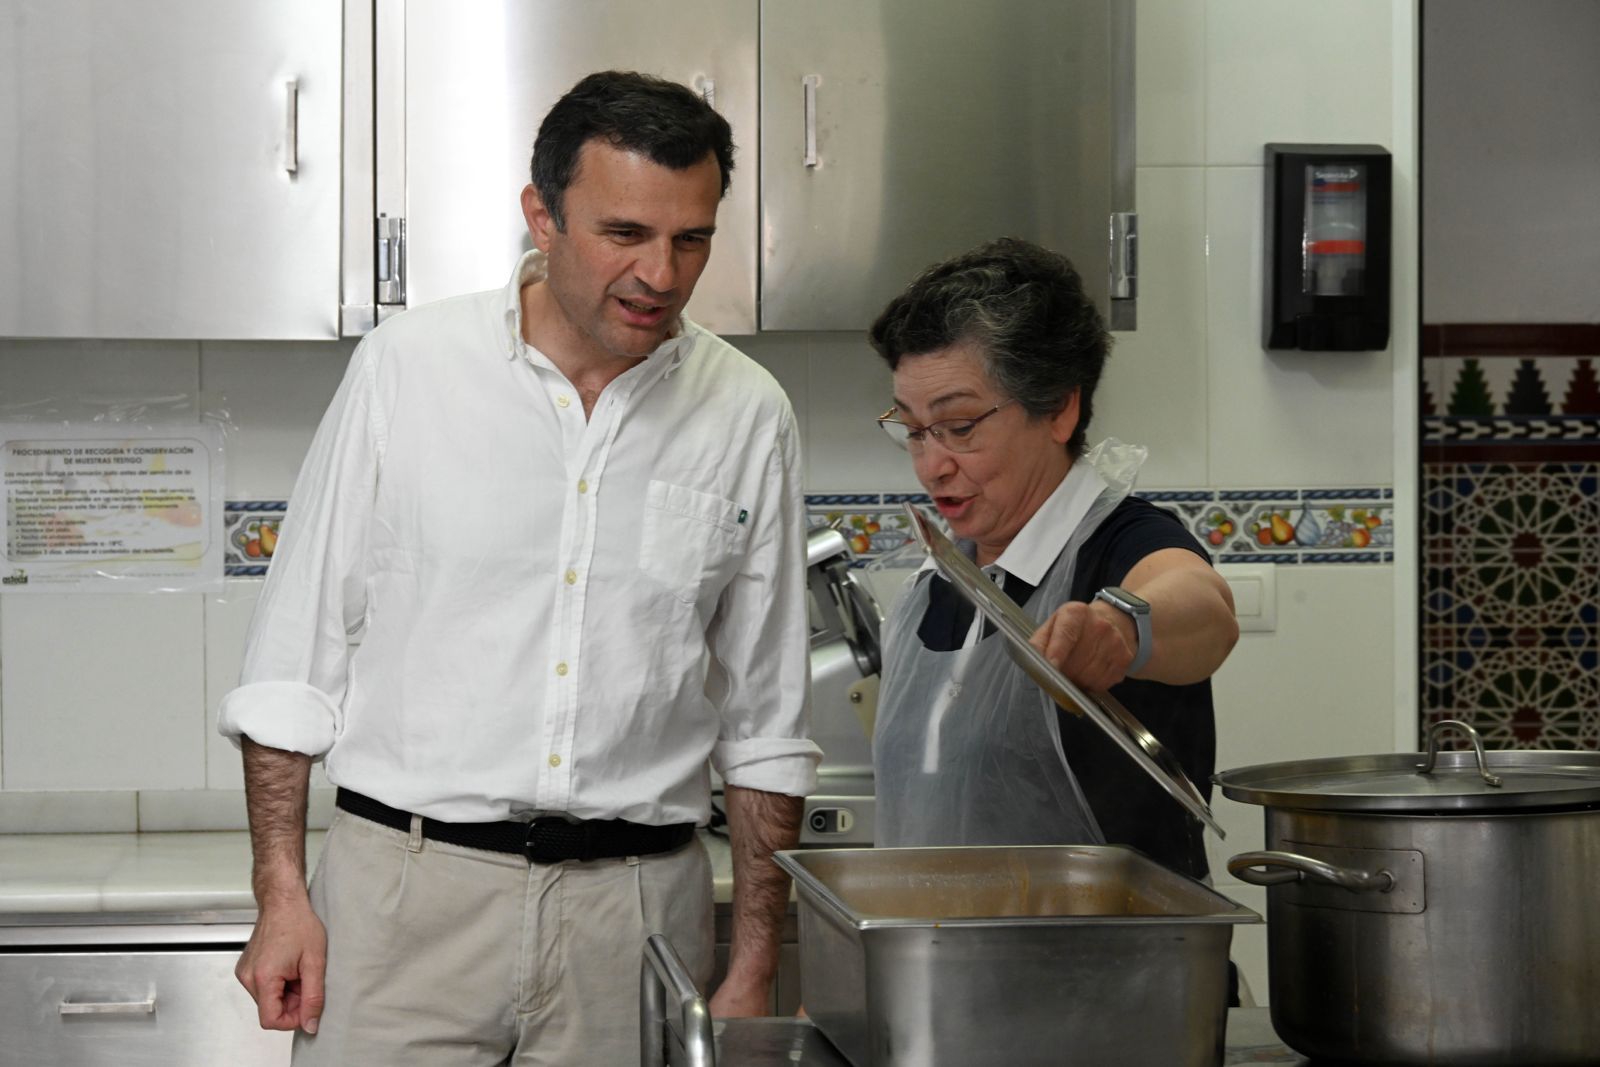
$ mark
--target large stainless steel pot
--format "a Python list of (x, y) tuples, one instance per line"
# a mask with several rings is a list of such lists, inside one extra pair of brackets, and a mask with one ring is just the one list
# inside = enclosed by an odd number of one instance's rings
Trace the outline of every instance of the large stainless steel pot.
[(1473, 733), (1475, 752), (1437, 753), (1439, 729), (1463, 724), (1442, 722), (1429, 731), (1429, 755), (1398, 754), (1265, 765), (1224, 772), (1215, 778), (1228, 798), (1265, 805), (1267, 851), (1235, 856), (1228, 870), (1268, 891), (1269, 984), (1273, 1024), (1285, 1043), (1311, 1058), (1394, 1065), (1573, 1065), (1600, 1061), (1600, 752), (1505, 751), (1485, 754)]

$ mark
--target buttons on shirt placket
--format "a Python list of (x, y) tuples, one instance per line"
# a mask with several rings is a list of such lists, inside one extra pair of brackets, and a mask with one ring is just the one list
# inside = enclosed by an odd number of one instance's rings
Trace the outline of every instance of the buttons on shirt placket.
[[(585, 602), (587, 569), (591, 567), (598, 505), (598, 485), (619, 418), (633, 392), (632, 385), (610, 386), (589, 415), (575, 409), (573, 393), (561, 391), (571, 385), (563, 379), (549, 393), (562, 423), (568, 469), (582, 472), (572, 483), (580, 500), (577, 512), (568, 511), (561, 537), (561, 550), (567, 558), (560, 572), (559, 623), (553, 636), (552, 655), (565, 657), (555, 664), (550, 694), (560, 713), (551, 720), (560, 724), (551, 732), (551, 750), (545, 761), (553, 773), (548, 776), (548, 791), (542, 791), (541, 803), (553, 808), (564, 807), (571, 795), (570, 762), (577, 697), (577, 648)], [(571, 434), (579, 418), (583, 420), (575, 438)], [(578, 526), (567, 525), (578, 515)]]
[[(566, 567), (560, 577), (567, 598), (564, 608), (556, 614), (561, 621), (554, 636), (556, 655), (563, 655), (576, 644), (578, 614), (570, 596), (580, 592), (577, 565)], [(570, 720), (576, 697), (571, 687), (577, 680), (574, 665), (567, 659), (560, 659), (553, 668), (556, 678), (555, 705), (563, 710), (553, 721)], [(563, 436), (571, 457), (575, 446), (588, 428), (586, 424), (575, 429), (570, 420), (582, 413), (573, 411), (574, 395), (556, 386), (549, 394), (563, 424)], [(569, 758), (562, 750), (570, 745), (570, 729), (557, 729), (552, 738), (554, 749), (547, 757), (547, 765), (553, 771), (559, 771)], [(565, 774), (553, 777), (552, 792), (546, 797), (551, 804), (563, 805), (570, 794), (570, 782), (564, 780)], [(566, 543), (567, 533), (563, 531), (563, 550), (577, 555), (580, 546)], [(579, 496), (586, 496), (590, 487), (586, 479), (580, 478), (577, 483)], [(592, 523), (592, 514), (585, 514), (585, 524)]]

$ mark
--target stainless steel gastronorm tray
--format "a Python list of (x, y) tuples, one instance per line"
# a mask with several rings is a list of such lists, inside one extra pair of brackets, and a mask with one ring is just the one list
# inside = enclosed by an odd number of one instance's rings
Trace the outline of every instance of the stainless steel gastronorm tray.
[(1124, 846), (973, 846), (947, 848), (805, 850), (778, 853), (778, 862), (795, 877), (798, 896), (803, 1004), (811, 1018), (855, 1067), (943, 1067), (978, 1063), (1059, 1064), (1066, 1048), (1075, 1063), (1156, 1063), (1178, 1067), (1220, 1064), (1227, 995), (1227, 958), (1234, 924), (1260, 922), (1256, 913)]

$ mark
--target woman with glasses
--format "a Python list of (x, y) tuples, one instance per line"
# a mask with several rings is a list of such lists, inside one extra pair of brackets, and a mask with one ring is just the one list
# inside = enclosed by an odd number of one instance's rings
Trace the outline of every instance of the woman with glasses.
[[(1084, 437), (1111, 338), (1067, 259), (1026, 242), (1004, 238), (930, 268), (889, 304), (870, 331), (871, 342), (893, 371), (894, 405), (878, 422), (910, 456), (917, 476), (960, 547), (1041, 625), (1032, 641), (1068, 677), (1085, 689), (1109, 690), (1177, 756), (1190, 778), (1209, 795), (1215, 740), (1210, 679), (1238, 639), (1230, 592), (1201, 547), (1175, 516), (1129, 494), (1146, 450), (1109, 440), (1086, 452)], [(919, 572), (888, 620), (875, 746), (878, 845), (1114, 843), (1131, 845), (1182, 873), (1203, 878), (1207, 867), (1198, 824), (1088, 720), (1065, 714), (1014, 664), (1001, 637), (929, 566)]]

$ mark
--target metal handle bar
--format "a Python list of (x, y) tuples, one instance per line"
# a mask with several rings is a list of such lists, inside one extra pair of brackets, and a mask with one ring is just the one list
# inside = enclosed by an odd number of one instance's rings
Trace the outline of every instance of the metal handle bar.
[(156, 1010), (156, 999), (153, 993), (144, 1000), (127, 1002), (62, 1001), (58, 1009), (59, 1015), (89, 1014), (100, 1015), (137, 1015), (154, 1014)]
[[(1247, 883), (1259, 886), (1271, 886), (1306, 880), (1321, 882), (1353, 892), (1372, 892), (1387, 893), (1394, 888), (1396, 879), (1391, 871), (1383, 869), (1372, 872), (1352, 870), (1296, 853), (1271, 850), (1242, 853), (1229, 860), (1227, 866), (1229, 872)], [(1254, 871), (1255, 867), (1270, 868), (1263, 871)]]
[[(674, 1039), (683, 1046), (688, 1067), (715, 1067), (716, 1060), (713, 1025), (706, 1000), (698, 990), (681, 958), (664, 934), (652, 934), (645, 943), (641, 968), (641, 1067), (667, 1067), (667, 1042)], [(670, 990), (676, 1015), (667, 1015), (667, 996)]]

